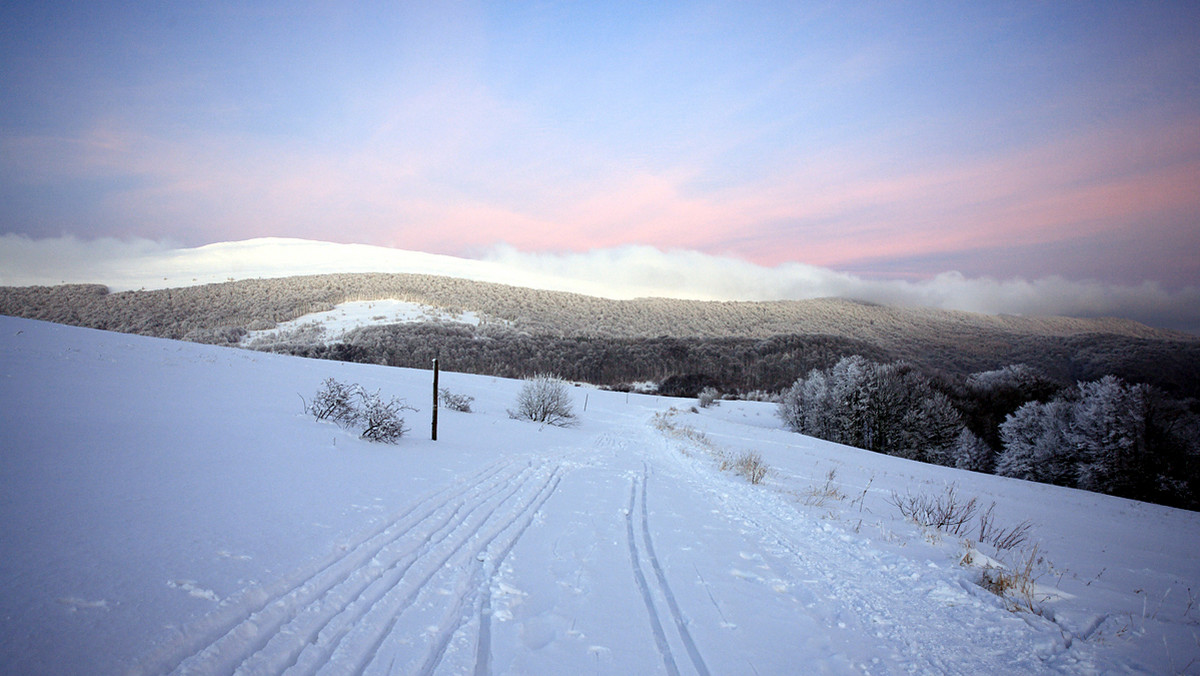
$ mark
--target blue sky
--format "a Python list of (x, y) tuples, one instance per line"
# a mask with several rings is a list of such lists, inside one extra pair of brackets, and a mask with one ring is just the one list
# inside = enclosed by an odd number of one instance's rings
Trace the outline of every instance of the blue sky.
[(1177, 292), (1200, 287), (1200, 5), (1193, 3), (305, 3), (39, 3), (5, 3), (0, 44), (0, 235), (143, 238), (187, 247), (270, 235), (369, 244), (464, 256), (485, 256), (499, 247), (565, 256), (639, 245), (731, 257), (766, 267), (798, 263), (874, 279), (930, 280), (943, 273), (1001, 280), (1056, 277)]

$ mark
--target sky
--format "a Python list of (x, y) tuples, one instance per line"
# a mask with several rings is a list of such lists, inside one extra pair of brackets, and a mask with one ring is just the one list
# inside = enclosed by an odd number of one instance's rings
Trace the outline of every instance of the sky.
[(565, 266), (629, 258), (630, 253), (734, 262), (711, 273), (809, 268), (871, 284), (924, 285), (1027, 285), (1073, 298), (1037, 298), (1014, 311), (1037, 312), (1049, 301), (1121, 296), (1125, 305), (1100, 303), (1083, 314), (1125, 312), (1144, 293), (1155, 302), (1138, 320), (1200, 331), (1200, 4), (1192, 2), (803, 3), (793, 2), (642, 3), (8, 2), (0, 13), (0, 235), (30, 243), (93, 242), (100, 256), (116, 241), (180, 248), (266, 237), (371, 245), (476, 259), (521, 258)]

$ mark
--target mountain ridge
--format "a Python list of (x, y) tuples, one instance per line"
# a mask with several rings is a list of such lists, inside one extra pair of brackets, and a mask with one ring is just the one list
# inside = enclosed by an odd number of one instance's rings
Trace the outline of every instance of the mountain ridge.
[[(737, 388), (776, 389), (832, 359), (875, 346), (874, 359), (908, 360), (926, 369), (962, 375), (1026, 362), (1065, 382), (1098, 378), (1109, 373), (1194, 396), (1200, 379), (1200, 336), (1150, 327), (1132, 320), (992, 315), (955, 310), (890, 306), (843, 298), (778, 301), (708, 301), (654, 298), (621, 300), (442, 276), (404, 273), (349, 273), (245, 280), (157, 290), (112, 292), (102, 285), (68, 285), (52, 287), (0, 287), (0, 314), (198, 342), (236, 344), (246, 331), (267, 328), (348, 302), (395, 299), (458, 312), (471, 311), (481, 315), (481, 324), (454, 338), (467, 350), (476, 337), (534, 337), (538, 350), (562, 350), (564, 339), (609, 342), (624, 350), (637, 341), (685, 341), (696, 345), (673, 363), (685, 369), (694, 353), (716, 353), (738, 340), (747, 360), (764, 356), (755, 346), (779, 337), (828, 338), (814, 354), (811, 340), (787, 345), (762, 347), (780, 362), (763, 383), (738, 382)], [(424, 348), (423, 340), (440, 340), (435, 331), (417, 335), (411, 327), (382, 332), (367, 327), (358, 342), (375, 346), (400, 339)], [(519, 371), (535, 370), (542, 364), (531, 358)], [(327, 356), (294, 345), (288, 349), (313, 356)]]

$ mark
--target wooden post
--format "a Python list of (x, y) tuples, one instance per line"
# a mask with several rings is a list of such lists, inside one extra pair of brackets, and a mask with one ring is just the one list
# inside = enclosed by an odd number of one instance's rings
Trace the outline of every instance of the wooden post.
[(439, 373), (438, 358), (432, 359), (433, 371), (433, 388), (431, 436), (432, 441), (437, 441), (438, 415), (438, 383)]

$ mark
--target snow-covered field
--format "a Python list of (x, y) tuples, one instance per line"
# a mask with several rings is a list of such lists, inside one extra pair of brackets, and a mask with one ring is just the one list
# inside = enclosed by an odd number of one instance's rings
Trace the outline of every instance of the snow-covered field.
[[(1200, 663), (1200, 514), (1092, 494), (913, 463), (785, 433), (769, 404), (730, 402), (692, 413), (690, 401), (572, 388), (579, 424), (564, 430), (509, 419), (520, 382), (442, 372), (442, 386), (475, 398), (472, 414), (441, 410), (438, 442), (429, 442), (430, 372), (309, 360), (0, 318), (0, 674), (214, 673), (626, 674), (937, 673), (1199, 673)], [(965, 540), (907, 522), (891, 502), (893, 493), (941, 496), (952, 483), (960, 495), (992, 503), (1001, 526), (1030, 519), (1037, 588), (1030, 613), (978, 586), (981, 569), (963, 563)], [(422, 410), (407, 414), (411, 432), (396, 446), (370, 444), (303, 413), (299, 395), (310, 398), (327, 376), (402, 398)], [(760, 486), (719, 467), (747, 451), (758, 451), (771, 470)], [(982, 545), (973, 559), (1019, 562), (1030, 549), (999, 552)]]

